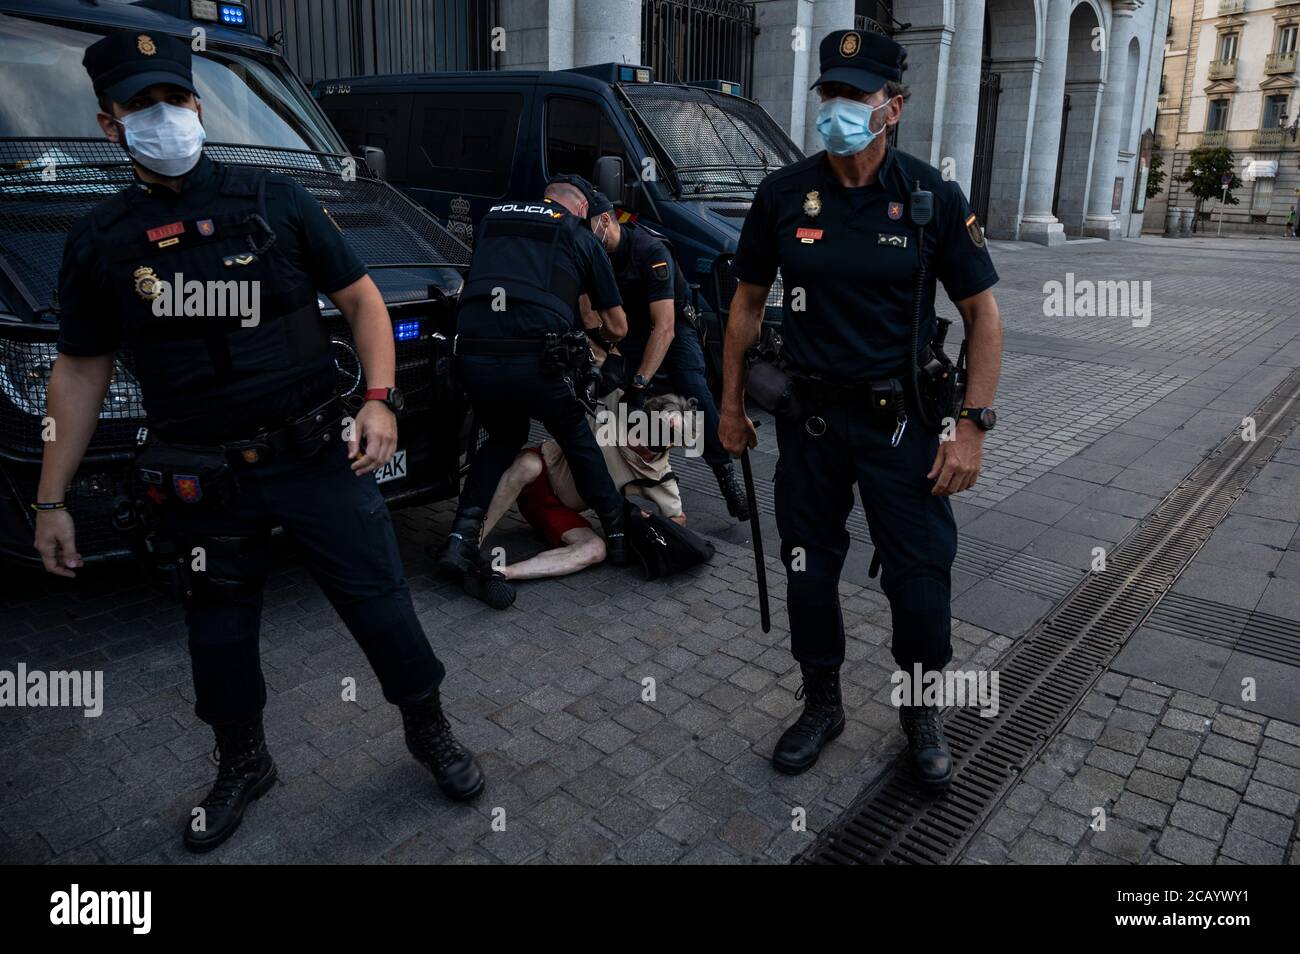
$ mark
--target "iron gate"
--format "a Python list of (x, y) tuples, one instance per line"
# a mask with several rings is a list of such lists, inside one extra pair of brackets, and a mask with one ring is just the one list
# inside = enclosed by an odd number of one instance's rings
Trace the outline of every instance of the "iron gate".
[(698, 80), (720, 79), (740, 83), (746, 96), (752, 95), (754, 38), (757, 33), (754, 5), (742, 0), (642, 0), (642, 63), (654, 68), (657, 79), (667, 82), (686, 82)]
[(490, 50), (491, 28), (497, 21), (497, 0), (263, 0), (252, 8), (252, 31), (267, 37), (279, 34), (285, 58), (308, 86), (318, 80), (349, 76), (494, 68), (494, 57)]
[(1000, 74), (986, 69), (981, 74), (977, 126), (972, 171), (970, 204), (982, 224), (987, 224), (989, 199), (995, 144), (995, 138), (1000, 90)]

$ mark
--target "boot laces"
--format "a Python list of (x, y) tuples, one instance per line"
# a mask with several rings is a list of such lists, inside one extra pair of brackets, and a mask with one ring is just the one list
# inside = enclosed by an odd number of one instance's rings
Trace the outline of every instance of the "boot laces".
[(213, 749), (212, 757), (219, 762), (218, 775), (213, 787), (205, 799), (200, 803), (202, 807), (227, 807), (234, 802), (247, 782), (256, 762), (256, 749), (252, 747), (223, 756), (219, 745)]
[(804, 711), (791, 729), (793, 732), (810, 737), (824, 732), (834, 720), (835, 707), (826, 693), (821, 692), (815, 687), (809, 692), (807, 682), (803, 682), (796, 692), (795, 699), (805, 701)]
[(927, 707), (923, 712), (910, 716), (907, 721), (908, 733), (918, 747), (942, 747), (943, 743), (942, 729), (937, 709)]
[(418, 731), (422, 747), (436, 766), (440, 769), (444, 769), (465, 757), (465, 752), (453, 735), (451, 726), (445, 715), (440, 712), (435, 720), (420, 727)]

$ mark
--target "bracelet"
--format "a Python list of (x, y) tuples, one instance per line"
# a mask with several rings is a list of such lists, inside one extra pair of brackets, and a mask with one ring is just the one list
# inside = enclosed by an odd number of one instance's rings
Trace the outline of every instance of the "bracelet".
[(30, 506), (33, 511), (40, 512), (62, 511), (67, 509), (66, 502), (61, 501), (59, 502), (49, 502), (45, 503), (37, 502), (33, 502)]

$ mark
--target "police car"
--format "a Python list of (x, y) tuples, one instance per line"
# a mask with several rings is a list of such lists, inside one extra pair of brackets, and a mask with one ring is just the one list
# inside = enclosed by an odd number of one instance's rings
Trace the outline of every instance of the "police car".
[[(552, 174), (575, 173), (590, 178), (630, 218), (669, 241), (688, 281), (700, 287), (705, 324), (712, 327), (736, 287), (731, 266), (742, 225), (759, 183), (767, 174), (803, 158), (802, 152), (759, 104), (744, 97), (740, 84), (717, 80), (692, 83), (657, 82), (651, 67), (611, 63), (558, 71), (475, 71), (360, 77), (317, 82), (312, 91), (351, 148), (384, 151), (388, 181), (445, 220), (449, 229), (471, 245), (477, 222), (496, 201), (539, 197)], [(770, 293), (766, 323), (779, 325), (783, 292), (779, 276)], [(712, 332), (707, 338), (720, 359), (720, 336)]]
[[(449, 357), (455, 304), (471, 252), (424, 210), (381, 181), (355, 159), (278, 51), (248, 30), (249, 3), (212, 0), (0, 0), (0, 242), (0, 557), (36, 562), (29, 504), (34, 499), (43, 445), (55, 423), (44, 418), (47, 384), (56, 354), (58, 323), (57, 279), (66, 232), (87, 210), (133, 182), (126, 154), (105, 140), (94, 119), (99, 107), (80, 63), (86, 47), (111, 30), (130, 29), (183, 36), (195, 46), (194, 77), (205, 106), (209, 155), (220, 162), (258, 165), (292, 177), (314, 194), (369, 268), (389, 307), (397, 349), (397, 383), (407, 403), (400, 417), (401, 449), (377, 477), (391, 506), (456, 496), (467, 425), (465, 404), (451, 382)], [(114, 529), (111, 518), (144, 418), (129, 353), (120, 353), (93, 442), (66, 498), (76, 517), (79, 549), (91, 561), (130, 556), (129, 540)], [(364, 386), (361, 365), (342, 317), (326, 298), (321, 300), (334, 344), (339, 392), (353, 396)]]

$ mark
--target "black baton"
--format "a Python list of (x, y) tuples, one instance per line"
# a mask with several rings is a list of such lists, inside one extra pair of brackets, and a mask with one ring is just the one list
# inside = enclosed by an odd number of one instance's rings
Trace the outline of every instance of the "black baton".
[(756, 577), (759, 593), (761, 625), (764, 632), (770, 632), (771, 628), (764, 553), (762, 539), (760, 514), (757, 504), (752, 471), (748, 448), (741, 453), (741, 461), (747, 500), (751, 518), (752, 541), (756, 568)]

